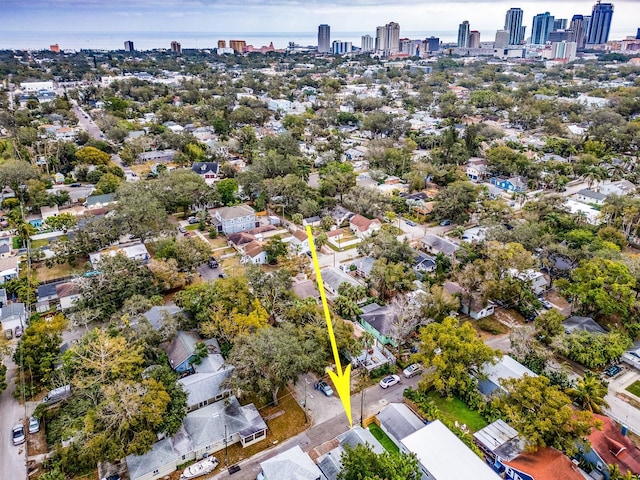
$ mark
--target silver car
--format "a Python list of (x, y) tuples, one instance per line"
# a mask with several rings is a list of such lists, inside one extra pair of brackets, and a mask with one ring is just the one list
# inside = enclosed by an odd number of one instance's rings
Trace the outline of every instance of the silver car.
[(39, 432), (40, 428), (40, 424), (38, 419), (34, 417), (30, 417), (29, 422), (28, 431), (31, 435), (32, 434)]

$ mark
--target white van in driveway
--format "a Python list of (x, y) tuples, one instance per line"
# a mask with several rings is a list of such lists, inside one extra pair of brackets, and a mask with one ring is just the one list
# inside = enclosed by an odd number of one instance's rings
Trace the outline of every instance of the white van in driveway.
[(57, 403), (67, 398), (71, 395), (71, 386), (68, 384), (61, 387), (51, 390), (44, 398), (42, 402), (47, 405), (52, 405)]

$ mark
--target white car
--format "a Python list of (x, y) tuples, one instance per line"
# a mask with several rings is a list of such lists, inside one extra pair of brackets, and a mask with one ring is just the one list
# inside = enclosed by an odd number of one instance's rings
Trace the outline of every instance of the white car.
[(30, 417), (29, 421), (28, 430), (30, 434), (33, 434), (39, 432), (40, 428), (40, 423), (38, 419), (34, 417)]
[(403, 370), (403, 374), (407, 379), (417, 375), (421, 373), (423, 369), (421, 365), (416, 363), (416, 364), (409, 365), (407, 368)]
[(391, 375), (384, 377), (379, 383), (380, 386), (384, 389), (400, 383), (400, 377), (397, 375)]
[(22, 423), (17, 423), (19, 424), (14, 425), (12, 429), (12, 439), (13, 445), (19, 445), (23, 444), (26, 440), (25, 432), (24, 427)]

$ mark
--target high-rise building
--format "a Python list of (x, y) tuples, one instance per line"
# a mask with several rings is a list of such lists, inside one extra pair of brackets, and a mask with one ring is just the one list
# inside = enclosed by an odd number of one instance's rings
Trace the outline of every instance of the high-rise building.
[(554, 23), (554, 17), (548, 12), (544, 12), (546, 13), (534, 15), (530, 43), (533, 45), (544, 45), (548, 38), (549, 33), (553, 31)]
[(132, 52), (135, 51), (134, 44), (134, 42), (132, 41), (125, 41), (124, 44), (124, 50), (128, 52)]
[(640, 39), (640, 28), (637, 29), (636, 39)]
[(352, 42), (344, 42), (340, 40), (336, 40), (332, 42), (331, 49), (331, 53), (338, 55), (349, 53), (352, 51)]
[(557, 59), (564, 59), (570, 61), (575, 60), (576, 56), (576, 48), (577, 46), (575, 42), (568, 42), (564, 41), (562, 42), (553, 42), (551, 45), (552, 58)]
[(233, 52), (239, 53), (243, 53), (246, 47), (246, 41), (244, 40), (230, 40), (229, 43), (229, 47), (235, 51)]
[(217, 48), (226, 48), (226, 41), (224, 40), (218, 40), (217, 44)]
[(547, 40), (549, 42), (575, 42), (575, 33), (571, 30), (558, 30), (549, 33)]
[(585, 35), (585, 23), (583, 15), (574, 15), (569, 26), (569, 30), (573, 32), (575, 41), (577, 45), (577, 49), (580, 50), (584, 49), (586, 36)]
[(593, 7), (590, 24), (586, 40), (586, 44), (591, 45), (599, 45), (607, 43), (612, 19), (614, 6), (610, 3), (601, 3), (598, 1)]
[(432, 36), (426, 39), (426, 43), (427, 51), (432, 52), (438, 51), (440, 47), (440, 39), (437, 37)]
[(507, 11), (505, 19), (505, 24), (504, 29), (509, 31), (509, 45), (520, 45), (524, 39), (524, 31), (522, 26), (523, 20), (523, 10), (520, 8), (512, 8)]
[(391, 22), (385, 25), (386, 32), (385, 51), (386, 55), (392, 55), (398, 53), (400, 45), (399, 41), (400, 39), (400, 28), (398, 23), (394, 22)]
[(470, 28), (469, 21), (465, 20), (459, 25), (458, 36), (457, 46), (460, 48), (469, 48), (469, 44), (470, 40), (469, 38), (470, 32)]
[(383, 52), (385, 47), (386, 41), (386, 30), (385, 26), (378, 26), (376, 29), (375, 50), (378, 52)]
[(480, 32), (476, 30), (472, 30), (474, 31), (470, 31), (469, 38), (469, 48), (476, 49), (480, 48)]
[(553, 30), (553, 31), (560, 30), (566, 30), (567, 28), (568, 20), (566, 19), (554, 19)]
[(60, 48), (58, 44), (52, 44), (54, 45), (50, 45), (50, 51), (54, 53), (60, 53)]
[(508, 47), (510, 34), (509, 30), (498, 30), (495, 37), (494, 48), (497, 49), (504, 49)]
[(318, 53), (328, 53), (331, 51), (330, 26), (326, 24), (321, 24), (318, 28)]
[(181, 53), (182, 49), (181, 50), (181, 45), (180, 43), (176, 41), (172, 41), (171, 44), (171, 52), (174, 53)]
[(370, 52), (374, 50), (374, 40), (372, 36), (367, 34), (361, 37), (361, 51), (364, 52)]

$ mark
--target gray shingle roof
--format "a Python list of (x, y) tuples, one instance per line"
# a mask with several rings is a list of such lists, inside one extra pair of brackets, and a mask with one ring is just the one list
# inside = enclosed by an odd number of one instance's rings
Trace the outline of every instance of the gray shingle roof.
[(398, 443), (409, 435), (422, 428), (424, 424), (421, 419), (416, 416), (406, 405), (399, 403), (390, 403), (376, 416), (384, 428)]
[(290, 449), (283, 452), (276, 456), (260, 463), (265, 480), (324, 480), (325, 478), (321, 471), (313, 462), (307, 454), (303, 452), (300, 446), (296, 445)]

